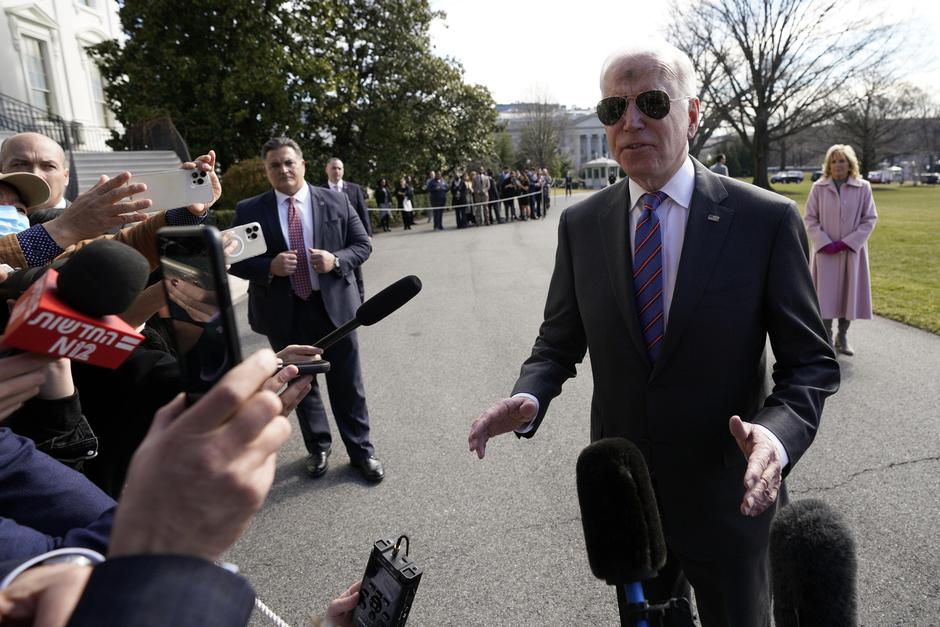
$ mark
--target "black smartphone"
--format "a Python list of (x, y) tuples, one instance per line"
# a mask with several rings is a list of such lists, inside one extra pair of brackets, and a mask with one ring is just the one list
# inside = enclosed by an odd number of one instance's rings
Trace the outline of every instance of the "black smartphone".
[(293, 365), (297, 367), (299, 372), (298, 376), (310, 374), (314, 374), (327, 373), (330, 369), (330, 361), (319, 360), (318, 361), (306, 362), (285, 362), (278, 366), (277, 370), (279, 371), (289, 365)]
[(180, 365), (183, 386), (188, 404), (192, 404), (221, 379), (224, 374), (242, 360), (240, 346), (224, 263), (222, 239), (218, 230), (210, 226), (161, 227), (157, 233), (162, 275), (170, 315), (173, 340)]

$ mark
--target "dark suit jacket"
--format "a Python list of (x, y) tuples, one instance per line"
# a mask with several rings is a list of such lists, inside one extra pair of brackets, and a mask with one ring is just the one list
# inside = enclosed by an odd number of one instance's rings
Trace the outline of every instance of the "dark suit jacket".
[[(333, 325), (338, 326), (352, 319), (361, 301), (356, 285), (353, 269), (361, 265), (371, 254), (371, 244), (362, 223), (345, 196), (307, 184), (314, 208), (314, 248), (327, 250), (341, 259), (339, 271), (318, 275), (324, 305)], [(231, 265), (230, 272), (249, 281), (249, 324), (255, 332), (265, 335), (275, 329), (290, 329), (292, 310), (292, 292), (290, 277), (270, 276), (270, 261), (280, 253), (289, 250), (280, 226), (274, 189), (263, 194), (238, 202), (233, 227), (255, 221), (261, 224), (268, 248), (266, 254)]]
[(202, 559), (178, 555), (140, 555), (111, 559), (95, 567), (68, 623), (72, 627), (84, 626), (187, 627), (230, 627), (247, 624), (253, 609), (255, 594), (245, 579)]
[[(694, 190), (669, 318), (659, 359), (651, 368), (640, 331), (633, 293), (628, 211), (629, 186), (626, 179), (565, 210), (560, 219), (556, 261), (545, 308), (545, 317), (530, 358), (524, 364), (513, 392), (529, 392), (541, 401), (535, 427), (589, 348), (594, 382), (591, 416), (591, 440), (623, 436), (638, 444), (648, 462), (657, 490), (668, 544), (685, 556), (710, 560), (732, 551), (753, 551), (765, 545), (774, 508), (753, 519), (739, 513), (746, 462), (729, 432), (728, 421), (733, 414), (771, 429), (787, 449), (791, 469), (814, 439), (825, 397), (837, 390), (839, 369), (825, 335), (808, 269), (806, 235), (794, 203), (779, 195), (711, 173), (696, 161)], [(768, 333), (775, 353), (774, 390), (765, 400), (763, 354)]]
[[(357, 184), (343, 180), (343, 190), (361, 221), (368, 235), (372, 237), (372, 227), (365, 201), (365, 195), (363, 189)], [(328, 182), (320, 186), (326, 189), (330, 189)]]

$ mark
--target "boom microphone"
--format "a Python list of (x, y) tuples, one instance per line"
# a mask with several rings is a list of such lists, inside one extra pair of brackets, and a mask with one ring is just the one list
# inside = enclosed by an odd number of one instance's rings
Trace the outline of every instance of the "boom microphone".
[(128, 245), (100, 239), (75, 253), (59, 271), (50, 268), (21, 295), (14, 306), (4, 338), (4, 345), (32, 352), (67, 358), (115, 369), (126, 359), (143, 338), (115, 314), (125, 311), (141, 291), (146, 282), (148, 269), (146, 260)]
[[(666, 548), (653, 489), (642, 454), (631, 442), (622, 438), (605, 438), (593, 443), (584, 449), (578, 459), (576, 468), (578, 493), (589, 564), (595, 576), (618, 588), (622, 624), (628, 624), (625, 604), (646, 605), (640, 580), (653, 578), (666, 562)], [(646, 619), (638, 619), (635, 624), (642, 627), (647, 624)]]
[(381, 320), (405, 304), (421, 291), (422, 283), (417, 276), (411, 275), (402, 278), (382, 290), (364, 302), (356, 311), (355, 318), (345, 323), (313, 344), (324, 350), (353, 331), (360, 326), (369, 326)]
[(771, 526), (769, 552), (773, 590), (773, 613), (776, 627), (819, 627), (835, 625), (853, 627), (857, 625), (856, 573), (857, 567), (854, 538), (841, 516), (819, 499), (807, 499), (792, 502), (778, 511)]

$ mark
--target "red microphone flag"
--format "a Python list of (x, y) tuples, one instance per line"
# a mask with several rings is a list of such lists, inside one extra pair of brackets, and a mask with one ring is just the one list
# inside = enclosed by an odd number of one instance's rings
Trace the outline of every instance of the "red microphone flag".
[(88, 316), (79, 312), (60, 301), (56, 295), (57, 271), (50, 269), (19, 297), (15, 305), (2, 342), (5, 346), (57, 357), (66, 357), (73, 360), (113, 369), (123, 363), (144, 337), (114, 314), (98, 318)]

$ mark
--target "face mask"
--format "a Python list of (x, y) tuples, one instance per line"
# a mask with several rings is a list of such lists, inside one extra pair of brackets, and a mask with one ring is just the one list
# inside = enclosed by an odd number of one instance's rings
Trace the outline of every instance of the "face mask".
[(19, 233), (29, 228), (30, 224), (27, 216), (19, 211), (13, 205), (0, 205), (0, 236)]

